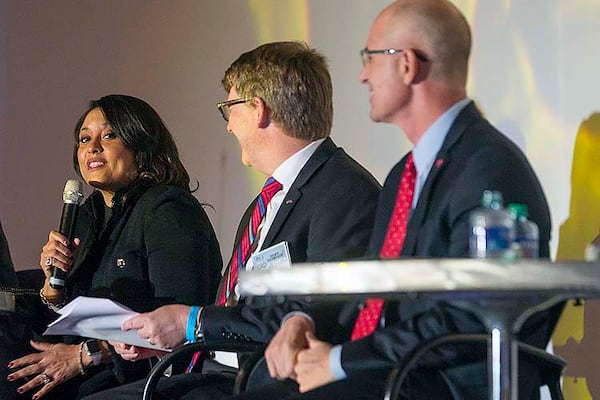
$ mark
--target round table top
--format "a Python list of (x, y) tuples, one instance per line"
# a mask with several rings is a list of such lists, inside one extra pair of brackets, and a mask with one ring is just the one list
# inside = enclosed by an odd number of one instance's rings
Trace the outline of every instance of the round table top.
[(314, 295), (400, 294), (487, 292), (529, 293), (534, 292), (555, 292), (564, 294), (565, 298), (581, 298), (600, 297), (600, 263), (533, 261), (525, 260), (513, 262), (505, 262), (501, 260), (451, 259), (403, 259), (392, 260), (310, 263), (298, 263), (289, 268), (255, 271), (242, 271), (239, 280), (241, 296)]

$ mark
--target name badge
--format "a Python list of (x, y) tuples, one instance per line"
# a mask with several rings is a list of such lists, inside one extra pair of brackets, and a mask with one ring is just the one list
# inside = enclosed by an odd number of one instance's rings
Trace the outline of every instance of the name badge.
[(280, 268), (291, 268), (291, 259), (287, 242), (283, 241), (275, 245), (256, 253), (252, 257), (252, 270), (266, 270)]

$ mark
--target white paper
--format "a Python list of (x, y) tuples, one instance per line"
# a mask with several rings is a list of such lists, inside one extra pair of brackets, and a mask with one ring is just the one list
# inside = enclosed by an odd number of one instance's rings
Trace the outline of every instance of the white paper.
[(116, 302), (108, 299), (79, 296), (57, 312), (62, 315), (49, 325), (43, 335), (71, 335), (122, 342), (140, 347), (170, 351), (151, 344), (145, 339), (138, 337), (137, 330), (121, 331), (121, 323), (127, 319), (140, 314)]

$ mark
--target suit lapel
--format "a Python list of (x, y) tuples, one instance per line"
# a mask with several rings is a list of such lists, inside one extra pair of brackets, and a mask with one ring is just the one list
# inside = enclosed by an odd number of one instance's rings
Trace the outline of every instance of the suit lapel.
[(295, 205), (298, 200), (302, 197), (302, 193), (297, 188), (291, 187), (286, 196), (278, 211), (276, 216), (266, 236), (261, 249), (265, 249), (271, 246), (274, 239), (274, 238), (284, 224)]
[(276, 243), (274, 241), (278, 233), (284, 224), (296, 204), (302, 196), (302, 188), (320, 168), (333, 154), (338, 149), (330, 138), (327, 138), (317, 149), (309, 159), (301, 170), (294, 182), (291, 186), (286, 195), (265, 238), (262, 248), (265, 249)]
[[(307, 162), (288, 191), (285, 198), (276, 215), (261, 248), (265, 249), (273, 245), (276, 237), (297, 202), (302, 197), (302, 193), (301, 189), (308, 181), (332, 155), (338, 149), (330, 138), (327, 138), (317, 149)], [(245, 212), (239, 224), (232, 252), (236, 250), (241, 239), (243, 231), (247, 226), (258, 197), (258, 195), (251, 203)], [(221, 281), (218, 288), (217, 299), (220, 297), (220, 293), (223, 287), (223, 281), (228, 276), (231, 260), (230, 259), (225, 270), (223, 272)]]
[(415, 254), (418, 233), (427, 215), (428, 209), (431, 204), (432, 191), (435, 187), (435, 183), (443, 171), (452, 161), (451, 150), (463, 134), (466, 128), (475, 120), (482, 117), (474, 103), (471, 102), (460, 112), (450, 128), (442, 146), (438, 153), (425, 182), (421, 192), (416, 206), (412, 214), (408, 224), (407, 232), (401, 255), (406, 256), (410, 256)]

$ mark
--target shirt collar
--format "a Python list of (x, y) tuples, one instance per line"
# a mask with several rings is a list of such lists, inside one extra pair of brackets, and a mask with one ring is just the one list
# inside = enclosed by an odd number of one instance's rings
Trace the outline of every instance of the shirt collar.
[(297, 177), (300, 171), (319, 146), (326, 139), (320, 139), (312, 142), (291, 156), (276, 168), (272, 175), (278, 182), (282, 184), (282, 190), (286, 193)]
[(413, 156), (416, 170), (418, 175), (428, 174), (432, 164), (440, 149), (454, 121), (462, 109), (470, 103), (470, 99), (464, 98), (456, 103), (441, 115), (425, 132), (413, 149)]

